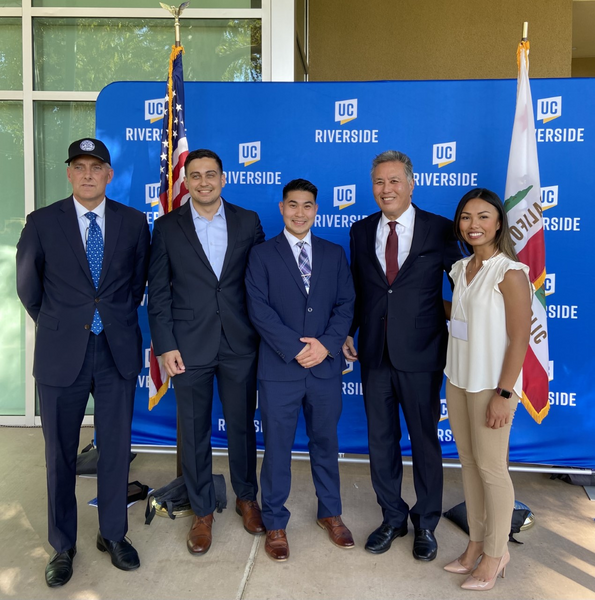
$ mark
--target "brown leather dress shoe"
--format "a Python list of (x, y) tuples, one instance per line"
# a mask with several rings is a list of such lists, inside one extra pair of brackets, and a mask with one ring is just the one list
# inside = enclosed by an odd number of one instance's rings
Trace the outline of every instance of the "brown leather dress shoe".
[(328, 532), (331, 542), (338, 547), (347, 549), (354, 547), (354, 541), (350, 530), (346, 527), (342, 521), (341, 516), (335, 516), (331, 517), (323, 518), (317, 520), (317, 524)]
[(187, 547), (190, 553), (196, 555), (201, 555), (206, 553), (211, 546), (212, 540), (212, 525), (214, 518), (212, 513), (203, 517), (194, 516), (192, 526), (187, 537)]
[(266, 530), (261, 517), (261, 510), (256, 500), (241, 500), (237, 498), (236, 501), (236, 513), (242, 516), (244, 528), (247, 532), (253, 535), (263, 535)]
[(281, 529), (277, 530), (271, 530), (266, 532), (265, 551), (270, 558), (278, 562), (286, 561), (289, 557), (290, 553), (285, 530)]

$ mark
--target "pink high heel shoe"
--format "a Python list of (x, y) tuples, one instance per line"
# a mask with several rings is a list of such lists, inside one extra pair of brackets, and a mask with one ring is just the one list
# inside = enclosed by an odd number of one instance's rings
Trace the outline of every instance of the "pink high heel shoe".
[(494, 586), (497, 578), (500, 573), (503, 579), (505, 576), (505, 569), (510, 560), (510, 555), (507, 551), (500, 559), (496, 572), (492, 578), (486, 581), (481, 581), (472, 575), (471, 574), (461, 586), (462, 589), (481, 591), (486, 591), (492, 589)]
[(445, 571), (456, 574), (467, 574), (471, 573), (478, 561), (483, 555), (483, 553), (479, 555), (479, 556), (472, 567), (468, 568), (463, 565), (462, 564), (459, 559), (457, 559), (446, 565), (443, 568)]

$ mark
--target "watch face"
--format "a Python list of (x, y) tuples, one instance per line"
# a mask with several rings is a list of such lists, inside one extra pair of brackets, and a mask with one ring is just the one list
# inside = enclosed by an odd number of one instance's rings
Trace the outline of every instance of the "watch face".
[(505, 390), (501, 388), (497, 388), (497, 393), (502, 397), (508, 399), (510, 399), (512, 395), (512, 392)]

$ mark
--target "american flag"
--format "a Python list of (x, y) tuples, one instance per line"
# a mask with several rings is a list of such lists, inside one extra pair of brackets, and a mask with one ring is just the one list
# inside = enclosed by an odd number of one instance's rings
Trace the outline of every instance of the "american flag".
[[(189, 194), (184, 182), (184, 163), (188, 153), (188, 146), (184, 122), (185, 118), (184, 105), (184, 87), (182, 57), (183, 51), (183, 46), (174, 46), (170, 55), (168, 79), (165, 99), (160, 158), (160, 180), (159, 217), (177, 208), (187, 201)], [(150, 355), (149, 380), (149, 410), (155, 407), (168, 389), (169, 379), (151, 344)]]

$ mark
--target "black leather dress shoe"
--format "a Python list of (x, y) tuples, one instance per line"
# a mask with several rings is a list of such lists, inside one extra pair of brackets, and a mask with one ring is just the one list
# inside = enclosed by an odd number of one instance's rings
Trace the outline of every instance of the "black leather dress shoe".
[(437, 541), (432, 531), (427, 529), (415, 529), (415, 536), (413, 548), (413, 555), (415, 559), (423, 561), (431, 561), (435, 559), (437, 555)]
[(73, 559), (76, 554), (76, 546), (66, 551), (59, 553), (55, 552), (48, 563), (45, 570), (45, 576), (46, 582), (49, 587), (56, 587), (64, 585), (71, 579), (73, 572)]
[(97, 541), (97, 547), (100, 551), (109, 553), (113, 565), (121, 570), (128, 571), (136, 569), (140, 566), (140, 562), (137, 551), (134, 548), (126, 539), (116, 542), (103, 538), (98, 532)]
[(407, 523), (398, 528), (393, 527), (388, 524), (384, 523), (372, 533), (371, 533), (365, 545), (365, 550), (374, 554), (380, 554), (386, 552), (391, 546), (392, 541), (397, 538), (405, 536), (408, 530)]

